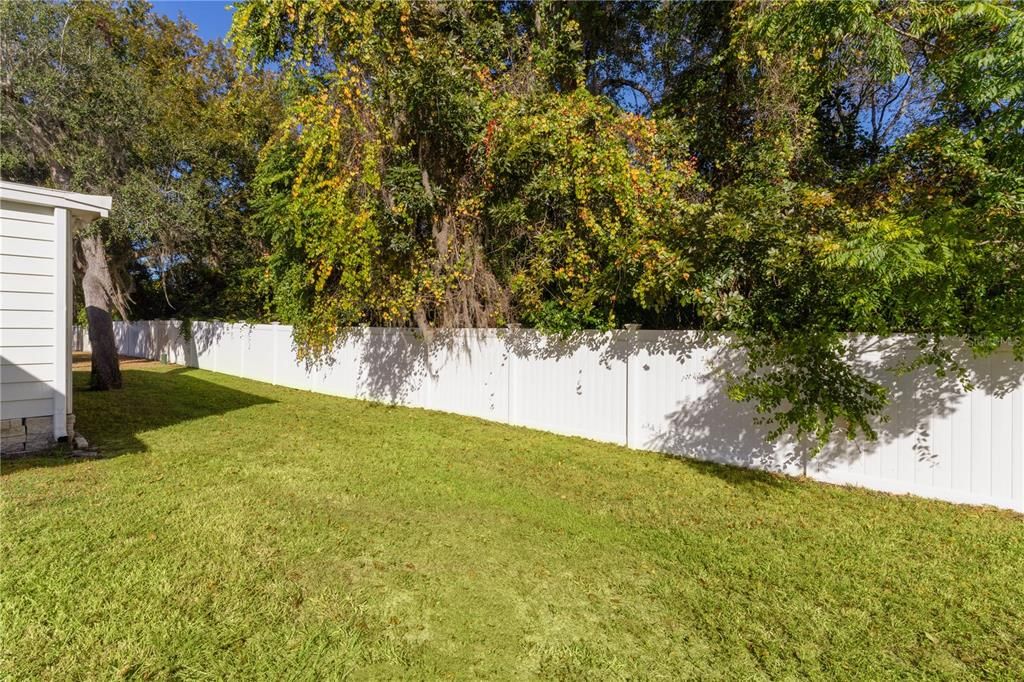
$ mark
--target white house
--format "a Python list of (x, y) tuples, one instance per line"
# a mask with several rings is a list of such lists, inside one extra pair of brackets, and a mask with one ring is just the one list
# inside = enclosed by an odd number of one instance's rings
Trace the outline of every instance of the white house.
[(98, 218), (107, 216), (111, 206), (111, 197), (75, 193), (0, 181), (0, 423), (2, 427), (2, 453), (7, 454), (42, 449), (74, 433), (74, 419), (71, 387), (72, 231)]

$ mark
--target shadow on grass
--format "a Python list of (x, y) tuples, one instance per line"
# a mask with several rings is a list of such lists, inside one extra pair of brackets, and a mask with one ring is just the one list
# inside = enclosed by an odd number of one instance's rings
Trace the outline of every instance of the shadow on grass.
[[(100, 392), (88, 390), (89, 366), (74, 368), (74, 408), (76, 415), (76, 430), (83, 434), (103, 459), (148, 451), (148, 447), (138, 435), (170, 426), (263, 404), (276, 403), (270, 398), (225, 386), (194, 376), (195, 369), (177, 367), (163, 371), (133, 368), (146, 361), (122, 362), (124, 386), (121, 390)], [(59, 466), (84, 461), (78, 457), (70, 457), (67, 446), (59, 446), (47, 454), (4, 460), (0, 475), (6, 475), (30, 468)]]
[(719, 479), (732, 486), (748, 486), (758, 488), (788, 491), (792, 492), (797, 490), (796, 485), (801, 479), (793, 474), (787, 475), (776, 472), (759, 470), (736, 464), (723, 464), (716, 462), (697, 459), (691, 456), (681, 455), (666, 452), (646, 451), (647, 453), (658, 456), (674, 465), (683, 466), (703, 476), (712, 477)]

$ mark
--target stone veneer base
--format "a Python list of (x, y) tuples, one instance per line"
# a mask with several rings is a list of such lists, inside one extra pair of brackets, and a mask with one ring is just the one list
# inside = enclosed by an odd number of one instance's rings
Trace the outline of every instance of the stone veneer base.
[[(0, 453), (5, 456), (30, 453), (42, 451), (52, 448), (56, 443), (53, 432), (53, 419), (50, 415), (41, 417), (16, 418), (0, 420)], [(75, 416), (70, 413), (67, 417), (67, 432), (69, 437), (73, 437), (74, 433)]]

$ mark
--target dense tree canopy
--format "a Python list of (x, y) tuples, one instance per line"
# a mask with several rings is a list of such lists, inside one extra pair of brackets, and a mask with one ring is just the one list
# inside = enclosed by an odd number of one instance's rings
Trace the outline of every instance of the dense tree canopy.
[(115, 269), (134, 272), (137, 310), (144, 315), (275, 318), (294, 325), (301, 351), (315, 355), (331, 347), (346, 327), (364, 323), (432, 328), (522, 323), (555, 333), (628, 324), (727, 332), (746, 353), (747, 367), (731, 379), (733, 397), (753, 401), (779, 428), (825, 440), (836, 431), (869, 433), (888, 396), (847, 357), (847, 333), (910, 334), (921, 341), (921, 361), (947, 372), (959, 370), (938, 340), (956, 334), (983, 353), (1007, 342), (1024, 352), (1024, 11), (1014, 2), (594, 2), (376, 2), (249, 0), (237, 3), (231, 37), (239, 62), (223, 47), (198, 41), (189, 26), (155, 17), (144, 3), (4, 3), (2, 172), (7, 177), (117, 194), (117, 214), (100, 229)]
[(278, 314), (296, 326), (300, 343), (312, 352), (329, 347), (345, 325), (485, 326), (520, 321), (552, 331), (614, 327), (629, 321), (656, 327), (694, 327), (731, 332), (747, 352), (748, 368), (731, 384), (734, 398), (753, 400), (779, 427), (826, 440), (836, 428), (872, 434), (872, 419), (885, 406), (885, 392), (851, 365), (845, 352), (846, 332), (918, 335), (927, 361), (955, 371), (937, 342), (941, 335), (962, 335), (982, 353), (1008, 341), (1024, 351), (1024, 167), (1024, 18), (1016, 3), (805, 2), (659, 3), (299, 2), (295, 0), (255, 0), (238, 4), (232, 36), (251, 65), (278, 63), (291, 93), (286, 117), (264, 150), (258, 171), (258, 220), (273, 248), (268, 264)]

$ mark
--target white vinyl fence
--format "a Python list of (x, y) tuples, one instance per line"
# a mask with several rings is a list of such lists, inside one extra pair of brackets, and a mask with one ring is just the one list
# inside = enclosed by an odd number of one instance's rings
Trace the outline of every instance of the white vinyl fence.
[[(569, 339), (556, 339), (526, 330), (454, 330), (438, 333), (428, 342), (409, 329), (354, 328), (323, 363), (311, 364), (296, 360), (290, 326), (196, 322), (187, 341), (174, 320), (114, 323), (121, 353), (155, 360), (165, 356), (169, 362), (321, 393), (433, 409), (704, 460), (790, 474), (804, 474), (818, 480), (966, 503), (989, 504), (1024, 512), (1024, 366), (1005, 351), (978, 360), (963, 354), (976, 388), (965, 394), (953, 378), (938, 378), (928, 369), (898, 376), (890, 369), (914, 351), (909, 338), (850, 338), (850, 351), (864, 370), (891, 388), (892, 404), (876, 442), (848, 442), (839, 438), (818, 456), (807, 461), (805, 445), (788, 441), (768, 444), (763, 437), (768, 428), (755, 422), (752, 405), (735, 403), (726, 396), (723, 374), (743, 359), (713, 337), (688, 331), (583, 332)], [(89, 350), (84, 333), (76, 330), (76, 349)]]

